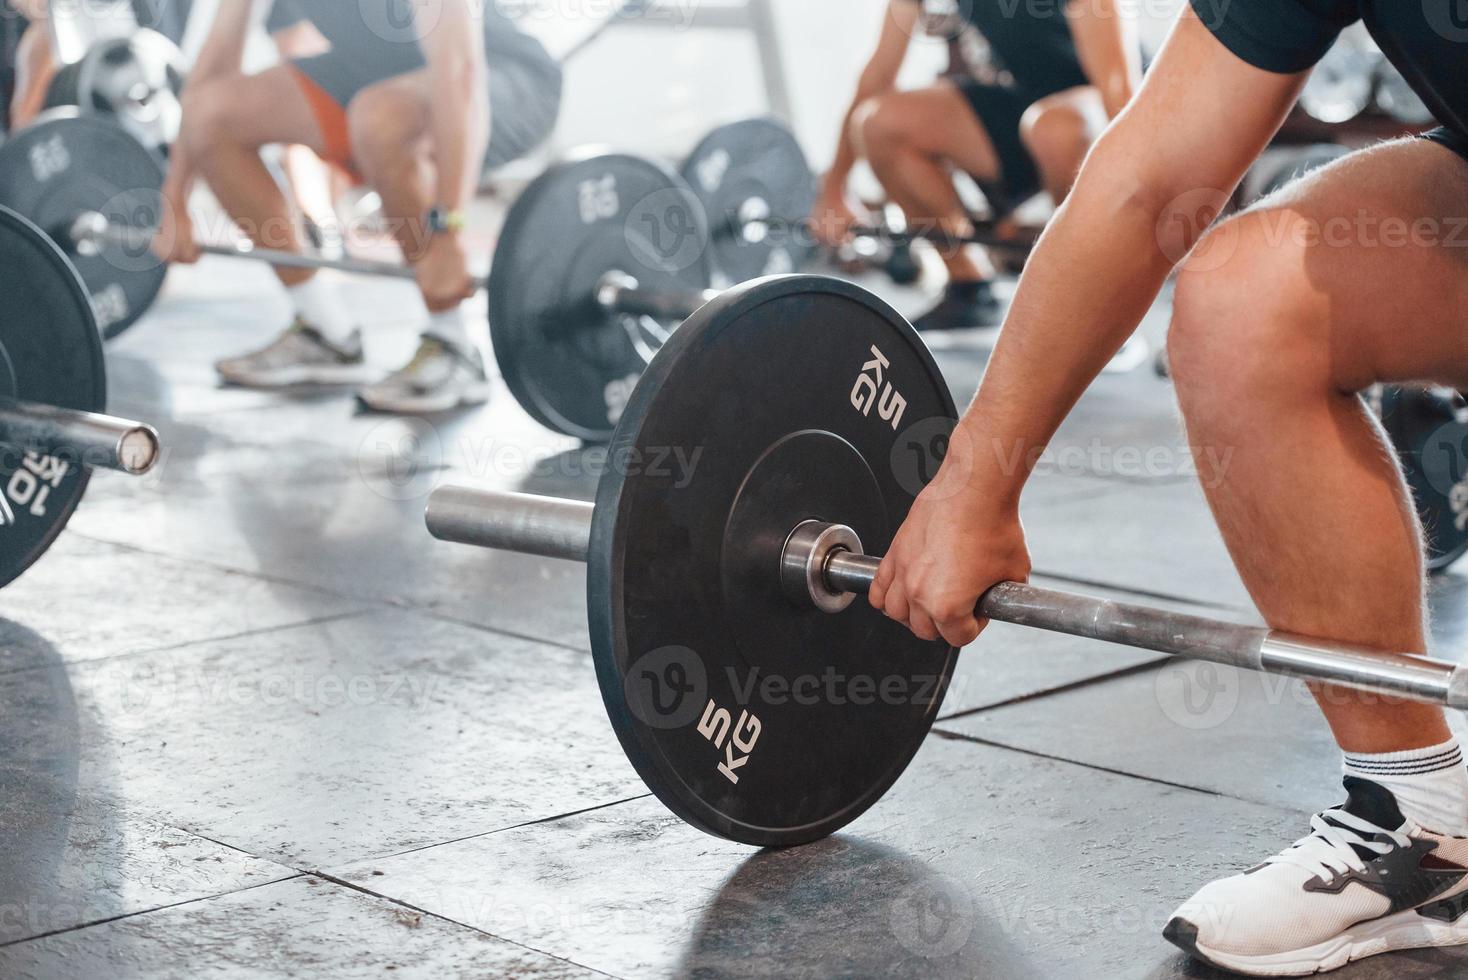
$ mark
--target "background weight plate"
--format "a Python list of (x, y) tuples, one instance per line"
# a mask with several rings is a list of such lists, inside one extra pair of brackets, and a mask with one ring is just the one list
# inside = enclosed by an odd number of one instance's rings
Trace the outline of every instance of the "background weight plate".
[[(85, 289), (63, 254), (38, 228), (13, 212), (0, 208), (0, 395), (97, 413), (105, 410), (105, 377), (101, 344)], [(82, 496), (90, 474), (77, 460), (36, 459), (12, 448), (0, 448), (0, 586), (11, 581), (38, 559), (62, 530)]]
[(1386, 385), (1381, 387), (1379, 408), (1383, 425), (1396, 449), (1424, 529), (1429, 571), (1442, 571), (1454, 563), (1468, 550), (1468, 421), (1462, 395), (1446, 388)]
[[(598, 678), (614, 728), (628, 756), (654, 793), (675, 813), (709, 833), (760, 846), (792, 845), (823, 837), (859, 816), (897, 779), (927, 734), (956, 660), (956, 650), (920, 640), (859, 600), (837, 616), (797, 607), (781, 594), (775, 568), (786, 534), (803, 519), (850, 523), (872, 553), (883, 553), (932, 467), (908, 464), (908, 450), (928, 451), (935, 431), (946, 433), (957, 413), (948, 389), (922, 341), (892, 308), (854, 285), (814, 276), (768, 278), (734, 288), (700, 310), (663, 348), (634, 394), (614, 440), (597, 496), (588, 574), (588, 604)], [(878, 369), (874, 346), (888, 363)]]
[(605, 273), (615, 270), (627, 273), (649, 288), (706, 289), (711, 285), (706, 225), (684, 182), (660, 165), (629, 155), (609, 154), (557, 163), (529, 185), (509, 211), (496, 251), (489, 286), (490, 333), (501, 372), (517, 400), (534, 418), (551, 429), (592, 442), (607, 442), (647, 361), (627, 331), (641, 329), (641, 319), (604, 314), (595, 304), (594, 291)]
[(148, 251), (107, 244), (92, 255), (80, 254), (68, 246), (68, 233), (73, 220), (84, 211), (102, 212), (112, 221), (142, 228), (157, 225), (164, 172), (159, 158), (118, 125), (101, 117), (78, 115), (74, 108), (51, 111), (0, 146), (0, 204), (25, 216), (58, 242), (76, 267), (91, 297), (98, 325), (107, 339), (118, 335), (134, 323), (155, 300), (166, 276), (166, 266)]
[[(708, 219), (716, 269), (723, 277), (722, 285), (732, 285), (762, 276), (795, 272), (806, 266), (816, 247), (804, 224), (814, 205), (816, 194), (815, 179), (799, 143), (789, 128), (774, 119), (758, 118), (720, 126), (707, 135), (687, 158), (680, 172), (698, 197)], [(767, 225), (746, 225), (745, 218), (766, 218)]]

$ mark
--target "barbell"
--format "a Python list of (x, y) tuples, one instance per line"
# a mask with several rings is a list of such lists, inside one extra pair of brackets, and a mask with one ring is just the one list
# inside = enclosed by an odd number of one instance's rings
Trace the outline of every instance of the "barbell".
[[(927, 734), (949, 684), (958, 650), (919, 638), (852, 597), (869, 589), (884, 550), (943, 457), (957, 411), (929, 351), (911, 326), (885, 303), (851, 283), (811, 276), (766, 278), (735, 287), (695, 312), (658, 352), (626, 405), (593, 503), (445, 486), (430, 495), (425, 517), (429, 531), (441, 540), (588, 563), (587, 594), (593, 656), (603, 699), (617, 736), (639, 774), (672, 811), (707, 832), (754, 845), (791, 845), (818, 839), (860, 816), (897, 779)], [(984, 618), (1459, 708), (1468, 707), (1468, 670), (1454, 664), (1006, 581), (987, 592), (977, 607)]]
[[(502, 372), (511, 391), (532, 416), (556, 431), (597, 443), (609, 438), (631, 387), (669, 330), (713, 294), (707, 231), (696, 201), (681, 179), (658, 164), (622, 153), (576, 157), (552, 166), (528, 185), (508, 214), (490, 277), (476, 280), (478, 288), (490, 287), (490, 328)], [(60, 110), (0, 146), (0, 205), (13, 206), (55, 239), (82, 275), (105, 336), (115, 336), (141, 316), (160, 291), (166, 268), (149, 248), (161, 214), (162, 169), (155, 156), (116, 125), (101, 118)], [(412, 280), (413, 269), (400, 264), (315, 256), (229, 243), (199, 243), (207, 254), (295, 267), (338, 270), (358, 275)]]
[(0, 587), (17, 578), (55, 542), (84, 494), (92, 468), (101, 467), (139, 476), (149, 471), (162, 456), (157, 431), (139, 422), (103, 415), (106, 398), (105, 371), (101, 342), (87, 294), (74, 269), (44, 233), (16, 213), (0, 207)]

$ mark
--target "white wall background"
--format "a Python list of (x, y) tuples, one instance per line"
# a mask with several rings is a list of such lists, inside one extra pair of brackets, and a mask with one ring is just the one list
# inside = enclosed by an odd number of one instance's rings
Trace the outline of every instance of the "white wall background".
[[(667, 15), (654, 17), (652, 26), (625, 25), (610, 30), (570, 62), (558, 149), (593, 142), (679, 159), (713, 124), (769, 111), (752, 34), (733, 31), (682, 28), (690, 4), (717, 5), (717, 0), (667, 0), (672, 6)], [(860, 72), (877, 38), (888, 0), (773, 0), (779, 46), (790, 88), (795, 128), (817, 168), (829, 161), (839, 123)], [(1135, 13), (1144, 42), (1154, 51), (1184, 0), (1137, 0)], [(917, 86), (932, 78), (946, 61), (942, 44), (921, 38), (913, 47), (900, 83)]]

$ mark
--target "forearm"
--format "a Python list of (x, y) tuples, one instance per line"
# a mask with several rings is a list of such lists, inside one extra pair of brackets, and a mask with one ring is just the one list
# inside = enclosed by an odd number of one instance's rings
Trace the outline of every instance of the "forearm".
[(430, 127), (437, 173), (435, 204), (450, 210), (461, 210), (468, 204), (477, 188), (481, 163), (486, 152), (489, 130), (489, 104), (486, 74), (482, 59), (471, 50), (463, 50), (437, 57), (431, 61), (428, 71), (432, 111)]
[(995, 506), (1013, 508), (1040, 454), (1083, 392), (1133, 331), (1153, 301), (1172, 266), (1173, 244), (1158, 242), (1157, 229), (1162, 207), (1125, 176), (1125, 162), (1107, 161), (1104, 147), (1098, 147), (1069, 198), (1057, 213), (1030, 258), (978, 393), (964, 416), (950, 450), (966, 457), (969, 488)]

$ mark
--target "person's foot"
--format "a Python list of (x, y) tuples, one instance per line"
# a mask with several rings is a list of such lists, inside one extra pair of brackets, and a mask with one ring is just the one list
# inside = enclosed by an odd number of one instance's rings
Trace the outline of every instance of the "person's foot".
[(998, 326), (1003, 320), (1003, 305), (994, 295), (989, 281), (950, 283), (945, 289), (943, 296), (935, 306), (915, 319), (913, 324), (919, 332), (984, 329)]
[(466, 350), (433, 336), (423, 336), (416, 354), (406, 366), (378, 382), (360, 389), (358, 399), (365, 407), (375, 411), (393, 413), (429, 413), (447, 411), (457, 407), (481, 404), (489, 399), (490, 385), (481, 355), (477, 350)]
[(222, 379), (231, 384), (255, 388), (279, 388), (306, 384), (329, 385), (358, 383), (364, 379), (366, 370), (360, 332), (355, 330), (344, 343), (329, 341), (315, 328), (299, 318), (272, 342), (261, 349), (239, 356), (218, 361), (215, 366)]
[(1176, 911), (1164, 930), (1164, 937), (1196, 958), (1218, 968), (1254, 976), (1302, 976), (1336, 969), (1356, 959), (1394, 950), (1468, 944), (1468, 838), (1446, 837), (1423, 830), (1404, 818), (1392, 793), (1375, 782), (1346, 776), (1347, 803), (1311, 817), (1312, 834), (1247, 872), (1210, 883)]

